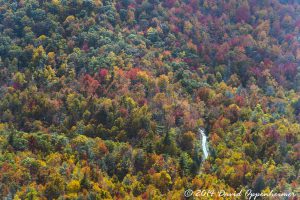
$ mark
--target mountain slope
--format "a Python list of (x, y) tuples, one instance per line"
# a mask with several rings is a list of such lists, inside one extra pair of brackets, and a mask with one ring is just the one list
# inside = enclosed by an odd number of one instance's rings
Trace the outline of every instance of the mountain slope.
[[(189, 188), (231, 192), (250, 189), (256, 192), (299, 192), (300, 131), (300, 97), (299, 93), (300, 75), (299, 67), (300, 59), (300, 5), (298, 1), (268, 0), (222, 0), (218, 1), (198, 0), (145, 0), (99, 0), (5, 1), (0, 2), (0, 150), (0, 196), (22, 199), (184, 199), (184, 190)], [(205, 128), (209, 144), (209, 158), (203, 162), (200, 136), (197, 131), (201, 127)]]

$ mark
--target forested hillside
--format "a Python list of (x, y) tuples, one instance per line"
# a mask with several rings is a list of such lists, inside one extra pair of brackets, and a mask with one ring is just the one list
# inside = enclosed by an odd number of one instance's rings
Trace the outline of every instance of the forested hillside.
[[(225, 190), (229, 192), (251, 189), (255, 192), (299, 192), (300, 142), (300, 2), (295, 0), (53, 0), (0, 0), (0, 197), (17, 200), (60, 199), (100, 200), (105, 199), (184, 199), (184, 189)], [(204, 159), (199, 128), (204, 128), (208, 138), (209, 158)]]

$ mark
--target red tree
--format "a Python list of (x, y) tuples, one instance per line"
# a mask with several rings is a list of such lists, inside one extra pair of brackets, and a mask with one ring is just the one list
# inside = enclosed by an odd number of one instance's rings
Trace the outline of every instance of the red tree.
[(99, 86), (100, 85), (98, 81), (88, 74), (87, 74), (85, 75), (84, 75), (82, 83), (83, 83), (84, 90), (85, 90), (88, 95), (94, 95), (96, 91)]

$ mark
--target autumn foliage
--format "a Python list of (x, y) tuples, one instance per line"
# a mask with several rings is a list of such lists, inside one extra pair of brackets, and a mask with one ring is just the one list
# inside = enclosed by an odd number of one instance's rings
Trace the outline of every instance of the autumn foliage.
[[(184, 199), (183, 193), (186, 188), (196, 189), (236, 191), (250, 188), (257, 192), (297, 192), (299, 188), (300, 147), (299, 143), (300, 129), (300, 47), (299, 43), (300, 15), (300, 5), (298, 1), (288, 0), (129, 0), (59, 1), (22, 0), (18, 1), (1, 1), (0, 9), (0, 199)], [(209, 157), (204, 160), (198, 127), (204, 128), (208, 139)]]

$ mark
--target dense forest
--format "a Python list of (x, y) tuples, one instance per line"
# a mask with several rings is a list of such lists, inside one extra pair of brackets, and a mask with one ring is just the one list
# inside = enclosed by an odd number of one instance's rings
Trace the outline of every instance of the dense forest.
[[(299, 195), (300, 187), (300, 17), (300, 2), (295, 0), (0, 0), (0, 198), (17, 200), (58, 199), (100, 200), (105, 199), (131, 199), (174, 200), (185, 199), (184, 194), (185, 189), (225, 190), (229, 192), (251, 189), (255, 192), (293, 192)], [(198, 128), (204, 128), (208, 140), (209, 156), (205, 160), (201, 146), (201, 135)], [(233, 197), (221, 197), (218, 199), (233, 199)]]

